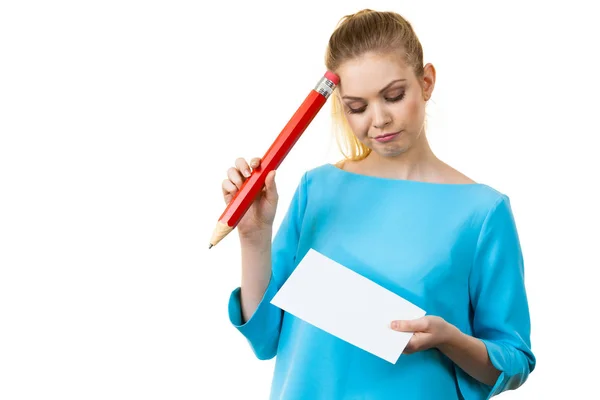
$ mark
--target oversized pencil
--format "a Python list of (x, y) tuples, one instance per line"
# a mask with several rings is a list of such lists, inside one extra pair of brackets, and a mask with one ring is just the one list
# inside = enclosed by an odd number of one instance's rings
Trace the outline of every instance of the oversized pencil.
[(235, 228), (264, 186), (266, 177), (270, 171), (277, 169), (289, 152), (328, 99), (339, 83), (339, 77), (328, 70), (311, 91), (261, 159), (260, 166), (252, 172), (251, 176), (246, 179), (240, 189), (226, 207), (215, 228), (209, 244), (209, 249), (213, 247)]

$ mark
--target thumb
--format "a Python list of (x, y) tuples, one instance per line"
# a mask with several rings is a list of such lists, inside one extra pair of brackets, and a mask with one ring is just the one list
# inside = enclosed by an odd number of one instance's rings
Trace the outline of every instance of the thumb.
[(392, 329), (402, 332), (430, 332), (430, 327), (429, 318), (427, 317), (423, 317), (411, 320), (401, 320), (393, 321), (391, 325)]
[(266, 198), (271, 201), (277, 200), (278, 196), (275, 180), (276, 171), (272, 170), (267, 176), (265, 180), (266, 194)]

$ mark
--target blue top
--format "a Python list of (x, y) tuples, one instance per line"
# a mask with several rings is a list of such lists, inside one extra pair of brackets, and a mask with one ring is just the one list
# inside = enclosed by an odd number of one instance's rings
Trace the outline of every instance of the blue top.
[[(262, 301), (249, 321), (242, 324), (239, 287), (232, 292), (229, 302), (229, 317), (232, 323), (247, 339), (256, 356), (262, 360), (276, 357), (270, 399), (301, 400), (458, 399), (487, 399), (503, 391), (519, 387), (535, 367), (535, 359), (530, 348), (530, 319), (525, 287), (522, 253), (508, 197), (484, 184), (448, 184), (380, 178), (356, 174), (325, 164), (304, 174), (274, 239), (272, 251), (272, 277)], [(463, 332), (481, 339), (486, 345), (491, 362), (502, 373), (493, 387), (478, 382), (463, 371), (438, 350), (434, 349), (401, 356), (396, 364), (390, 363), (319, 329), (270, 304), (271, 299), (311, 247), (317, 251), (405, 298), (425, 310), (427, 314), (440, 316)]]

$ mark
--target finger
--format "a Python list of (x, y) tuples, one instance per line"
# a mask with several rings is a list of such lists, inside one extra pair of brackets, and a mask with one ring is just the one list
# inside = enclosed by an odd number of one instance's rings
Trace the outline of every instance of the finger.
[(238, 190), (238, 188), (229, 179), (225, 179), (222, 183), (222, 187), (223, 195), (235, 194)]
[(274, 170), (270, 171), (265, 180), (265, 185), (267, 198), (270, 202), (271, 201), (277, 200), (278, 196), (277, 187), (276, 188), (275, 178), (276, 172), (277, 171)]
[(416, 352), (419, 351), (419, 338), (415, 335), (414, 334), (411, 338), (403, 351), (403, 353), (407, 354), (411, 354)]
[(242, 174), (245, 178), (247, 178), (251, 175), (250, 167), (246, 161), (246, 160), (242, 158), (238, 158), (235, 162), (235, 166)]
[(225, 202), (228, 204), (238, 190), (236, 186), (228, 179), (225, 179), (222, 183), (222, 190)]
[(252, 158), (252, 160), (250, 162), (250, 166), (252, 169), (256, 169), (260, 165), (261, 159), (256, 157), (257, 158)]
[(424, 318), (420, 318), (413, 320), (400, 320), (392, 321), (391, 328), (397, 331), (402, 332), (423, 332), (427, 331), (428, 325), (428, 321)]
[(227, 173), (229, 180), (238, 188), (236, 189), (240, 189), (243, 183), (244, 179), (241, 174), (241, 173), (238, 169), (234, 168), (230, 168)]

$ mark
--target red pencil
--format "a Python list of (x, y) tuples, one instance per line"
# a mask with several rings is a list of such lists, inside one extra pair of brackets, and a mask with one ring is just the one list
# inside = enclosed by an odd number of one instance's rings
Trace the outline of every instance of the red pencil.
[(250, 207), (257, 195), (264, 186), (266, 177), (270, 171), (277, 169), (289, 152), (320, 110), (339, 82), (339, 77), (332, 72), (327, 71), (297, 110), (267, 151), (261, 160), (260, 166), (252, 172), (251, 176), (245, 180), (241, 188), (234, 196), (219, 219), (209, 244), (209, 249), (214, 246), (233, 230)]

